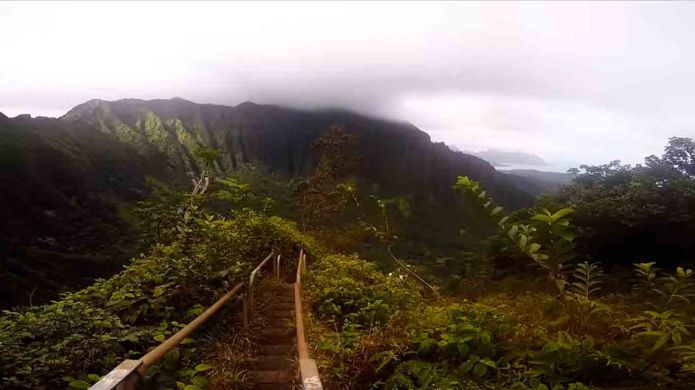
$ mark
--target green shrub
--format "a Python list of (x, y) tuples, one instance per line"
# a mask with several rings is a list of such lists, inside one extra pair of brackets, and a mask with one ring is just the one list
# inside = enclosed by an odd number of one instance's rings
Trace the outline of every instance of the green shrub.
[(321, 318), (334, 321), (342, 327), (346, 322), (365, 329), (386, 324), (391, 317), (399, 311), (414, 307), (419, 301), (418, 287), (412, 282), (398, 274), (385, 275), (377, 270), (374, 264), (361, 259), (355, 256), (332, 255), (321, 258), (308, 275), (307, 284), (307, 290), (314, 312)]

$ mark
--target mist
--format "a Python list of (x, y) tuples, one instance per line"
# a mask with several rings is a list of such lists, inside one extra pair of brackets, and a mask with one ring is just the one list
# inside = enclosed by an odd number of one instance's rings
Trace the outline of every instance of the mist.
[(56, 116), (89, 99), (154, 98), (180, 97), (197, 102), (233, 105), (248, 101), (307, 109), (341, 107), (376, 116), (411, 122), (438, 140), (464, 150), (498, 149), (536, 154), (548, 162), (551, 170), (561, 170), (583, 163), (597, 164), (616, 159), (638, 164), (648, 154), (660, 154), (669, 136), (695, 136), (695, 74), (695, 4), (691, 3), (293, 3), (50, 3), (0, 3), (0, 41), (4, 54), (0, 66), (0, 111), (10, 116), (21, 114)]

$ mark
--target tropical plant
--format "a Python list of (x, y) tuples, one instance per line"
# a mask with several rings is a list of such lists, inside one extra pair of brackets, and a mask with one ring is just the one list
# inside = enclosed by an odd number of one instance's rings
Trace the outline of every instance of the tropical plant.
[(604, 273), (600, 266), (600, 263), (590, 263), (585, 261), (577, 265), (572, 275), (574, 280), (570, 287), (571, 291), (588, 301), (591, 300), (591, 295), (601, 290), (600, 284), (603, 284)]
[(501, 206), (497, 206), (492, 198), (488, 196), (479, 183), (464, 176), (460, 176), (454, 187), (464, 191), (480, 204), (501, 230), (516, 246), (520, 250), (549, 273), (550, 278), (554, 281), (560, 291), (564, 291), (566, 286), (565, 263), (574, 257), (572, 242), (574, 237), (567, 217), (575, 211), (571, 208), (563, 208), (553, 213), (546, 209), (542, 209), (538, 212), (532, 214), (529, 223), (512, 223), (509, 215), (505, 216)]

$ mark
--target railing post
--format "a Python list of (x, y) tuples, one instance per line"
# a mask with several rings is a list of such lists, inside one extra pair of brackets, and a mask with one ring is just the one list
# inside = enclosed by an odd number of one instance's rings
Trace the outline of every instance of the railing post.
[(246, 294), (242, 294), (242, 319), (244, 330), (248, 330), (248, 305), (247, 298)]
[(248, 315), (249, 319), (253, 319), (254, 307), (254, 281), (256, 275), (259, 271), (274, 255), (274, 251), (270, 251), (272, 252), (251, 272), (249, 279), (247, 295), (248, 295)]
[(280, 279), (280, 272), (281, 256), (279, 253), (275, 261), (275, 279), (278, 280)]
[(136, 371), (132, 373), (121, 382), (116, 388), (116, 390), (135, 390), (136, 388), (137, 383), (139, 380), (139, 375)]
[(315, 360), (310, 358), (304, 332), (303, 310), (301, 293), (302, 289), (302, 277), (306, 269), (306, 254), (301, 248), (297, 266), (296, 281), (294, 286), (295, 298), (295, 316), (296, 328), (297, 348), (299, 368), (299, 375), (301, 382), (301, 388), (304, 390), (323, 390)]

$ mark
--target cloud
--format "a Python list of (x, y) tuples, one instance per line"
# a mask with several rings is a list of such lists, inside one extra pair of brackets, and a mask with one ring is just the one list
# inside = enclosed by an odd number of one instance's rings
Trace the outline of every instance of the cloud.
[(14, 115), (25, 109), (34, 114), (53, 115), (91, 98), (158, 98), (178, 96), (205, 103), (234, 104), (247, 100), (306, 108), (340, 106), (378, 115), (412, 121), (435, 138), (468, 149), (502, 148), (538, 154), (553, 164), (597, 163), (615, 158), (637, 163), (646, 154), (659, 153), (669, 135), (694, 135), (695, 115), (691, 114), (695, 101), (695, 3), (341, 3), (304, 3), (141, 2), (135, 3), (0, 3), (0, 43), (4, 53), (0, 66), (0, 110)]

